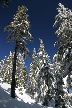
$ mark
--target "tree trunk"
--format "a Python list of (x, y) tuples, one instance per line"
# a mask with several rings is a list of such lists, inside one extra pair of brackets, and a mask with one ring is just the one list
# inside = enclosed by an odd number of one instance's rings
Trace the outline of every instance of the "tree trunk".
[(11, 89), (11, 97), (15, 99), (15, 90), (16, 82), (15, 78), (16, 68), (16, 64), (17, 54), (16, 56), (17, 52), (17, 47), (15, 45), (15, 51), (13, 63), (13, 69), (12, 76)]

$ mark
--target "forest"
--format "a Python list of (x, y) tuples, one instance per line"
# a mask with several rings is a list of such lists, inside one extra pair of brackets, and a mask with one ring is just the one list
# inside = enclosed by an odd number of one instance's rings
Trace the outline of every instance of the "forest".
[[(70, 90), (72, 90), (72, 12), (70, 9), (66, 8), (60, 2), (57, 9), (58, 13), (55, 17), (55, 21), (53, 27), (57, 29), (55, 33), (56, 35), (59, 39), (55, 42), (54, 47), (59, 46), (57, 53), (53, 56), (53, 63), (51, 63), (50, 57), (47, 52), (43, 41), (40, 37), (39, 39), (39, 43), (40, 41), (38, 52), (35, 47), (33, 50), (33, 52), (32, 56), (27, 46), (27, 44), (25, 40), (34, 41), (32, 34), (30, 34), (30, 21), (28, 20), (27, 7), (22, 5), (23, 6), (18, 6), (18, 11), (17, 9), (15, 16), (14, 14), (13, 22), (12, 22), (4, 28), (4, 31), (8, 31), (9, 35), (8, 34), (7, 41), (10, 42), (14, 42), (16, 43), (14, 52), (12, 52), (10, 51), (9, 57), (5, 56), (3, 60), (0, 61), (0, 76), (3, 80), (5, 82), (9, 84), (11, 84), (11, 97), (15, 99), (15, 88), (20, 87), (22, 87), (27, 90), (25, 91), (28, 93), (32, 96), (33, 99), (35, 99), (36, 103), (41, 102), (42, 105), (47, 106), (48, 106), (49, 102), (50, 101), (54, 100), (55, 104), (55, 108), (72, 108), (72, 96), (69, 91)], [(29, 56), (32, 60), (32, 62), (30, 64), (30, 70), (28, 73), (27, 68), (25, 65), (25, 61), (27, 56)], [(9, 4), (10, 0), (2, 0), (2, 6), (9, 6)], [(64, 82), (64, 78), (66, 78), (66, 83)]]

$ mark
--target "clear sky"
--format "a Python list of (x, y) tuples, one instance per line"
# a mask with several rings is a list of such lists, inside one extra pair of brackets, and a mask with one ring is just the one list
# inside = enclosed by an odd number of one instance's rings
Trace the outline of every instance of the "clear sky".
[[(25, 41), (28, 43), (28, 47), (31, 53), (33, 53), (33, 48), (37, 48), (36, 49), (38, 52), (39, 44), (39, 39), (40, 37), (43, 41), (46, 48), (46, 50), (48, 54), (49, 55), (51, 60), (52, 60), (54, 54), (58, 52), (57, 51), (58, 47), (54, 47), (54, 42), (58, 40), (55, 34), (55, 32), (56, 28), (53, 28), (54, 20), (55, 22), (55, 17), (58, 13), (56, 9), (58, 7), (58, 3), (61, 3), (66, 7), (72, 10), (72, 0), (12, 0), (10, 3), (8, 8), (6, 7), (2, 8), (1, 5), (1, 1), (0, 4), (0, 60), (5, 58), (4, 57), (4, 56), (8, 56), (10, 51), (14, 52), (15, 43), (8, 43), (7, 44), (6, 39), (8, 35), (8, 32), (4, 32), (4, 27), (8, 25), (9, 24), (13, 21), (13, 15), (15, 15), (17, 10), (18, 10), (18, 6), (20, 6), (25, 5), (28, 9), (27, 13), (29, 16), (29, 21), (30, 21), (32, 26), (31, 27), (30, 32), (34, 38), (34, 42), (33, 43), (28, 41)], [(28, 71), (29, 69), (29, 65), (31, 61), (32, 60), (27, 58), (26, 62), (25, 66), (26, 64)]]

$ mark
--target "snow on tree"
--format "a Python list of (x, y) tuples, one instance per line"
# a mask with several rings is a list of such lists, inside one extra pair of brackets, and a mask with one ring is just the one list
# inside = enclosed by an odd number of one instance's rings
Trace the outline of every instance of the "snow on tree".
[[(26, 88), (26, 82), (28, 78), (28, 74), (25, 66), (24, 67), (25, 62), (23, 58), (23, 55), (19, 53), (18, 52), (17, 57), (16, 68), (16, 72), (15, 76), (16, 80), (16, 87), (21, 87)], [(13, 65), (14, 51), (12, 54), (10, 50), (10, 55), (6, 58), (8, 59), (5, 59), (4, 65), (1, 70), (1, 74), (3, 75), (1, 75), (3, 79), (3, 81), (8, 83), (11, 84), (12, 79), (11, 75), (12, 77)]]
[(54, 25), (52, 26), (59, 26), (58, 30), (54, 33), (58, 36), (56, 37), (59, 37), (59, 40), (57, 42), (56, 41), (54, 45), (57, 46), (55, 45), (59, 45), (60, 46), (58, 50), (58, 56), (59, 60), (62, 60), (64, 64), (65, 69), (66, 67), (65, 66), (69, 64), (72, 59), (72, 25), (71, 27), (72, 23), (72, 11), (69, 9), (64, 7), (64, 5), (63, 5), (60, 3), (58, 4), (59, 6), (57, 9), (59, 13), (60, 14), (56, 15), (55, 20), (56, 18)]
[(55, 91), (55, 107), (60, 108), (65, 107), (63, 108), (67, 108), (71, 107), (70, 102), (71, 97), (69, 95), (67, 89), (67, 85), (65, 86), (63, 78), (64, 74), (63, 76), (64, 72), (63, 73), (64, 70), (62, 68), (63, 63), (62, 65), (61, 62), (58, 61), (58, 54), (55, 54), (53, 58), (53, 66), (54, 70), (53, 68), (54, 75), (55, 79), (54, 77), (55, 81), (55, 87), (54, 85)]
[(11, 78), (12, 74), (13, 62), (12, 63), (13, 57), (13, 55), (10, 51), (10, 54), (5, 61), (3, 68), (1, 72), (3, 73), (3, 77), (2, 77), (4, 82), (6, 82), (10, 84), (11, 84)]
[(15, 76), (17, 80), (16, 81), (17, 86), (22, 87), (25, 89), (26, 87), (26, 82), (28, 79), (28, 73), (26, 67), (25, 65), (24, 67), (25, 63), (25, 62), (23, 58), (23, 54), (19, 53), (18, 53), (17, 57), (16, 68), (16, 75)]
[(55, 98), (54, 96), (55, 100), (55, 107), (58, 108), (63, 108), (61, 107), (67, 108), (65, 107), (64, 96), (63, 84), (64, 86), (63, 78), (63, 70), (61, 69), (61, 65), (62, 65), (58, 60), (58, 54), (55, 54), (53, 58), (53, 65), (54, 71), (53, 69), (55, 80)]
[(40, 45), (37, 55), (38, 53), (38, 57), (39, 61), (38, 60), (39, 64), (39, 69), (36, 81), (37, 81), (37, 91), (36, 89), (37, 96), (35, 97), (36, 101), (36, 102), (40, 102), (44, 105), (48, 106), (48, 102), (52, 99), (53, 94), (51, 93), (53, 93), (52, 90), (53, 85), (52, 84), (53, 80), (53, 76), (50, 69), (50, 61), (49, 57), (47, 53), (44, 45), (42, 39), (38, 39), (40, 40)]
[(0, 75), (3, 79), (4, 74), (3, 69), (6, 59), (6, 55), (4, 59), (0, 61)]
[(36, 89), (37, 81), (36, 81), (39, 68), (39, 63), (38, 65), (39, 61), (38, 63), (38, 57), (36, 51), (36, 49), (34, 48), (32, 57), (32, 61), (30, 65), (30, 71), (29, 75), (30, 85), (28, 89), (28, 92), (32, 95), (34, 96)]
[(26, 13), (28, 9), (24, 6), (22, 5), (23, 6), (18, 6), (18, 11), (17, 11), (15, 16), (14, 14), (14, 21), (12, 22), (6, 27), (5, 28), (4, 30), (9, 32), (10, 33), (7, 38), (7, 41), (14, 42), (15, 41), (16, 42), (14, 54), (13, 67), (12, 77), (11, 90), (11, 97), (14, 98), (15, 98), (15, 79), (16, 67), (17, 53), (19, 51), (22, 53), (24, 53), (24, 60), (28, 54), (30, 57), (31, 55), (27, 47), (27, 42), (26, 44), (25, 40), (33, 41), (34, 40), (32, 36), (29, 31), (30, 29), (30, 22), (28, 21), (28, 17), (27, 13)]
[(66, 77), (68, 74), (68, 81), (67, 79), (68, 83), (70, 89), (71, 86), (72, 88), (71, 83), (72, 78), (70, 77), (72, 74), (71, 72), (72, 70), (71, 66), (72, 68), (72, 11), (69, 9), (64, 7), (64, 4), (63, 6), (60, 2), (58, 5), (60, 6), (57, 8), (59, 14), (57, 16), (56, 14), (55, 21), (55, 22), (53, 26), (55, 26), (59, 27), (57, 31), (56, 29), (55, 35), (56, 34), (58, 38), (59, 36), (59, 40), (57, 42), (56, 41), (54, 45), (57, 46), (55, 45), (59, 45), (59, 48), (57, 53), (58, 55), (58, 61), (63, 64), (62, 67), (61, 67), (64, 72), (63, 77)]
[(72, 66), (70, 66), (69, 69), (69, 73), (67, 79), (67, 83), (68, 91), (69, 93), (69, 89), (72, 89)]

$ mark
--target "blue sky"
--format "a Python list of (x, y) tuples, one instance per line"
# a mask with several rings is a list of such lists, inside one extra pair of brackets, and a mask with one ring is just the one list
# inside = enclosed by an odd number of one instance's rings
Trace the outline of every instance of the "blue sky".
[[(44, 0), (12, 0), (10, 3), (8, 9), (7, 7), (3, 8), (1, 6), (1, 1), (0, 4), (0, 60), (5, 58), (4, 57), (4, 56), (8, 56), (10, 51), (14, 52), (15, 43), (8, 43), (7, 44), (6, 39), (8, 35), (8, 32), (4, 32), (4, 27), (8, 25), (9, 23), (13, 21), (13, 15), (15, 15), (18, 8), (18, 6), (20, 6), (24, 5), (28, 8), (28, 12), (27, 13), (29, 16), (29, 21), (30, 21), (32, 26), (31, 27), (30, 32), (34, 38), (34, 42), (33, 43), (28, 41), (25, 41), (28, 43), (28, 47), (31, 53), (33, 53), (33, 48), (37, 48), (36, 49), (38, 52), (39, 44), (39, 39), (40, 37), (43, 41), (46, 48), (46, 50), (49, 55), (51, 60), (52, 60), (54, 54), (58, 52), (57, 51), (58, 47), (54, 47), (54, 42), (58, 40), (55, 34), (55, 32), (56, 28), (53, 28), (54, 20), (55, 22), (55, 17), (58, 13), (56, 9), (58, 7), (58, 3), (61, 3), (66, 7), (70, 9), (72, 9), (72, 0)], [(29, 69), (29, 65), (31, 61), (32, 60), (27, 58), (26, 60), (26, 64), (28, 71)]]

